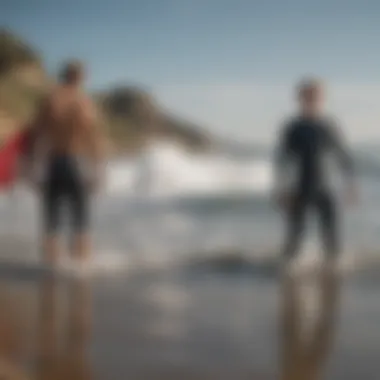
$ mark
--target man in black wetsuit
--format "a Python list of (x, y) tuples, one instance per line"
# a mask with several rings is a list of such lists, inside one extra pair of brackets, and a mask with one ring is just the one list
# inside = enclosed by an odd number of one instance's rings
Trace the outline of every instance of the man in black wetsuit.
[(353, 162), (337, 129), (336, 123), (322, 115), (323, 87), (319, 81), (312, 79), (301, 83), (298, 90), (298, 94), (300, 105), (300, 114), (287, 123), (281, 133), (279, 148), (276, 153), (277, 179), (279, 186), (284, 184), (287, 164), (291, 163), (295, 172), (295, 183), (292, 184), (292, 188), (283, 190), (277, 187), (275, 195), (277, 203), (284, 209), (287, 227), (287, 234), (284, 249), (284, 258), (287, 262), (297, 254), (304, 230), (306, 212), (313, 207), (319, 215), (325, 251), (328, 259), (334, 259), (339, 251), (339, 232), (337, 216), (337, 203), (332, 190), (329, 185), (326, 158), (332, 154), (338, 159), (346, 179), (348, 200), (353, 202), (355, 194), (353, 183)]

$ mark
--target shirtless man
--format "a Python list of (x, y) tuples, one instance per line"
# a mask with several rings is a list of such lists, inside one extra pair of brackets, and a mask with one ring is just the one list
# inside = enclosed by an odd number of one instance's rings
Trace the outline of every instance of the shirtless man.
[[(55, 266), (59, 258), (58, 232), (61, 220), (61, 209), (62, 203), (67, 204), (70, 212), (72, 232), (73, 233), (72, 250), (73, 258), (84, 264), (89, 255), (90, 241), (88, 233), (89, 221), (89, 204), (91, 192), (97, 188), (99, 179), (98, 175), (103, 159), (102, 141), (99, 128), (99, 122), (94, 105), (81, 89), (85, 74), (83, 66), (77, 62), (70, 62), (63, 67), (59, 84), (42, 103), (32, 124), (34, 131), (33, 149), (31, 150), (33, 166), (42, 160), (46, 169), (43, 180), (38, 185), (42, 200), (45, 235), (44, 240), (44, 250), (46, 263)], [(84, 170), (84, 164), (88, 164), (92, 171)]]

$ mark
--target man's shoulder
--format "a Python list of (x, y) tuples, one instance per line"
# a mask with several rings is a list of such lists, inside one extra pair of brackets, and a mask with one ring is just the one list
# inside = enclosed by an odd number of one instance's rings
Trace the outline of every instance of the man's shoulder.
[(302, 123), (300, 122), (302, 121), (300, 117), (298, 116), (290, 116), (286, 118), (285, 119), (282, 125), (284, 126), (282, 128), (285, 133), (292, 133), (301, 127)]
[(39, 99), (40, 104), (44, 105), (48, 105), (54, 103), (56, 98), (57, 98), (57, 94), (56, 91), (52, 90), (48, 92), (45, 92)]
[(49, 91), (45, 94), (45, 98), (48, 100), (53, 100), (61, 98), (64, 96), (64, 90), (61, 86), (57, 85), (51, 87)]
[(64, 91), (58, 86), (51, 88), (49, 92), (47, 92), (41, 97), (41, 101), (40, 103), (45, 109), (52, 110), (59, 108), (64, 101), (65, 98)]
[(74, 89), (68, 89), (64, 87), (60, 86), (55, 86), (57, 87), (52, 88), (48, 94), (46, 94), (46, 98), (48, 99), (55, 100), (61, 100), (74, 101), (80, 103), (90, 103), (91, 101), (91, 97), (83, 91)]
[[(327, 115), (322, 115), (316, 119), (317, 124), (321, 127), (325, 128), (327, 130), (335, 130), (339, 124), (338, 120), (335, 116), (326, 114)], [(286, 122), (285, 123), (284, 122), (285, 128), (292, 129), (297, 129), (301, 128), (305, 126), (305, 119), (300, 116), (293, 116), (288, 118)]]

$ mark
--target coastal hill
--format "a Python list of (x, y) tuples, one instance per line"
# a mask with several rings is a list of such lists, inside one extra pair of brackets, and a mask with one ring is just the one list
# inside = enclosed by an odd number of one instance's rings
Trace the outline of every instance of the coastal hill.
[(211, 144), (211, 139), (202, 128), (165, 111), (149, 93), (140, 88), (129, 86), (122, 86), (95, 95), (94, 98), (99, 106), (105, 123), (105, 127), (109, 132), (111, 141), (117, 141), (117, 147), (123, 151), (131, 152), (139, 148), (144, 142), (147, 135), (153, 133), (156, 138), (164, 138), (173, 140), (186, 147), (192, 149), (208, 149)]
[[(202, 127), (195, 125), (168, 112), (158, 105), (158, 100), (153, 98), (146, 90), (134, 86), (122, 85), (117, 88), (106, 89), (99, 93), (92, 94), (95, 101), (98, 105), (104, 127), (109, 138), (113, 151), (127, 154), (137, 152), (143, 145), (148, 135), (154, 134), (154, 138), (161, 138), (170, 139), (189, 149), (196, 150), (205, 150), (210, 148), (212, 139)], [(0, 29), (0, 140), (4, 140), (32, 116), (39, 101), (54, 83), (54, 79), (45, 71), (42, 55), (22, 39), (9, 31)]]

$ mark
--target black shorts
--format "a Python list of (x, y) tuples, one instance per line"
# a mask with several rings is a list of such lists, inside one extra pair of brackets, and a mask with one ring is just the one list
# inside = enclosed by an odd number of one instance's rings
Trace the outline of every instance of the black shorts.
[(85, 179), (80, 167), (79, 162), (75, 156), (69, 155), (53, 155), (48, 160), (46, 176), (43, 184), (42, 195), (44, 224), (46, 233), (54, 233), (60, 228), (62, 216), (63, 206), (69, 211), (70, 223), (74, 233), (80, 233), (87, 230), (89, 222), (89, 195)]

